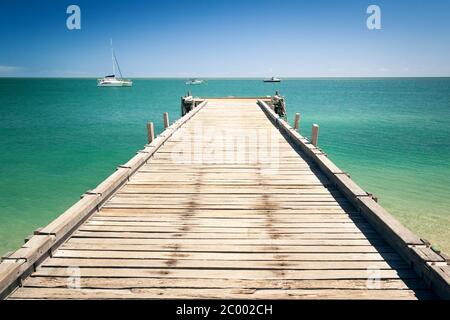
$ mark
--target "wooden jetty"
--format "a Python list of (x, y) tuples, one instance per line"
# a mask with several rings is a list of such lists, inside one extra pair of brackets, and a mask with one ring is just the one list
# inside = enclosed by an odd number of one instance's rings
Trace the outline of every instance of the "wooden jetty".
[(318, 146), (319, 127), (315, 124), (311, 142), (299, 134), (300, 116), (296, 115), (294, 129), (284, 119), (284, 100), (279, 97), (235, 98), (194, 98), (190, 96), (182, 99), (182, 117), (170, 125), (168, 115), (164, 115), (165, 131), (155, 138), (152, 124), (148, 124), (149, 144), (96, 188), (85, 193), (79, 201), (47, 226), (36, 230), (20, 249), (3, 257), (0, 267), (0, 292), (2, 298), (15, 299), (160, 299), (164, 298), (337, 299), (450, 299), (450, 267), (446, 256), (433, 250), (429, 244), (405, 228), (377, 203), (376, 199), (361, 188), (346, 173), (333, 164)]

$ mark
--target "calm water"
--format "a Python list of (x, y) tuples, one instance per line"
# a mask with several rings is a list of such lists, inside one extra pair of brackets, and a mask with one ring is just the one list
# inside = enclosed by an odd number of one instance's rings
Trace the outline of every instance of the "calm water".
[(24, 237), (40, 226), (44, 226), (76, 201), (83, 192), (94, 187), (114, 170), (117, 165), (125, 162), (146, 143), (146, 122), (151, 119), (156, 122), (156, 131), (162, 130), (162, 112), (168, 111), (172, 120), (179, 116), (179, 97), (189, 89), (199, 96), (238, 96), (271, 95), (277, 89), (286, 96), (289, 118), (292, 122), (294, 112), (302, 112), (302, 133), (309, 137), (311, 124), (315, 122), (320, 124), (319, 144), (336, 164), (352, 174), (353, 178), (368, 191), (378, 196), (382, 205), (420, 236), (429, 239), (450, 254), (450, 78), (444, 79), (317, 79), (287, 80), (279, 84), (265, 84), (258, 80), (210, 80), (207, 85), (187, 88), (183, 80), (135, 80), (133, 88), (97, 88), (95, 79), (0, 79), (0, 253), (20, 247)]

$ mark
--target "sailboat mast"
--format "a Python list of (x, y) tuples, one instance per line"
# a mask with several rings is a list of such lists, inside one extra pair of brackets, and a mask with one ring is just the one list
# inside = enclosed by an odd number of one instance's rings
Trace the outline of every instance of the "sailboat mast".
[(118, 69), (121, 80), (123, 78), (120, 67), (119, 65), (116, 57), (114, 53), (114, 59)]
[(114, 51), (113, 47), (112, 38), (110, 39), (111, 49), (111, 56), (112, 60), (113, 72), (114, 77), (115, 75), (115, 64)]

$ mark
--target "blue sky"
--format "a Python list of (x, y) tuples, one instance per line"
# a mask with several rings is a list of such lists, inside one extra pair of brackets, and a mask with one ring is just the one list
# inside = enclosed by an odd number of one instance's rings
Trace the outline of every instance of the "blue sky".
[[(136, 1), (26, 0), (0, 0), (0, 76), (49, 76), (64, 77), (101, 76), (111, 72), (109, 38), (113, 38), (117, 56), (125, 77), (264, 77), (274, 75), (286, 77), (393, 76), (450, 76), (450, 0), (395, 0), (381, 1), (347, 0), (343, 1), (309, 0), (192, 0)], [(371, 3), (381, 7), (382, 30), (368, 30), (366, 26), (367, 8)], [(81, 7), (81, 30), (67, 30), (66, 25), (66, 9), (71, 3)]]

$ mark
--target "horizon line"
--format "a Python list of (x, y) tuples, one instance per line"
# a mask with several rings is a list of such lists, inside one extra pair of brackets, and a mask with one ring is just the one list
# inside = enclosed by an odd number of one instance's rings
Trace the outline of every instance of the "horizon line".
[[(286, 76), (288, 77), (278, 76), (282, 80), (309, 79), (349, 79), (353, 78), (358, 79), (397, 79), (428, 78), (450, 78), (450, 75), (437, 76), (429, 75), (422, 75), (420, 76)], [(203, 77), (199, 76), (193, 77), (171, 76), (142, 76), (134, 77), (126, 77), (124, 78), (143, 79), (206, 79), (204, 80), (212, 79), (210, 80), (219, 79), (247, 79), (251, 80), (253, 79), (257, 80), (266, 79), (269, 77), (259, 76), (217, 76)], [(28, 79), (32, 78), (37, 79), (97, 79), (100, 77), (90, 76), (22, 76), (1, 76), (0, 74), (0, 79)]]

